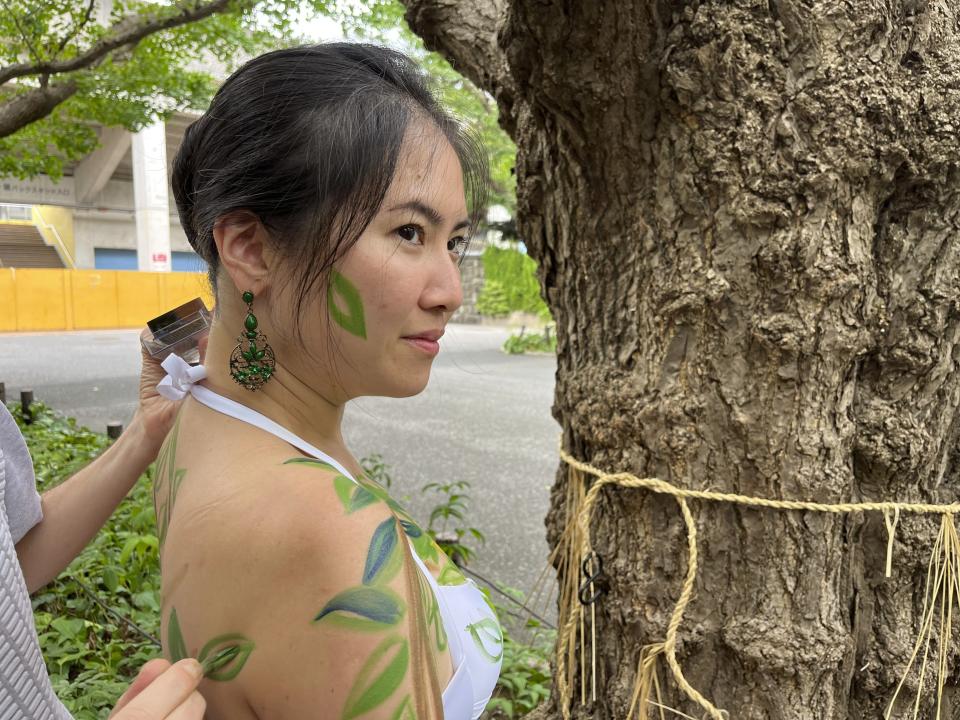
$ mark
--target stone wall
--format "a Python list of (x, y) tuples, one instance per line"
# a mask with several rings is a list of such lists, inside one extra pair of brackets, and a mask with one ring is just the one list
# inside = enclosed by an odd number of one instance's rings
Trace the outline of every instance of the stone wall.
[(460, 308), (453, 316), (452, 321), (462, 323), (479, 323), (482, 319), (476, 308), (477, 299), (484, 282), (484, 274), (482, 261), (480, 253), (470, 252), (463, 260), (460, 266), (463, 291), (463, 303)]

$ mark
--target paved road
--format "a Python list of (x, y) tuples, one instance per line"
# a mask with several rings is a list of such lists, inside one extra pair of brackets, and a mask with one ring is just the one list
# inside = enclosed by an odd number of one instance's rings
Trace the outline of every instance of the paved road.
[[(348, 405), (344, 430), (349, 445), (358, 457), (380, 452), (394, 479), (393, 493), (406, 502), (414, 516), (425, 520), (434, 502), (419, 489), (430, 481), (466, 480), (471, 483), (468, 520), (488, 536), (471, 568), (506, 585), (528, 591), (546, 563), (547, 550), (543, 525), (556, 466), (556, 444), (560, 429), (550, 414), (554, 384), (555, 358), (543, 356), (506, 356), (499, 349), (508, 333), (505, 329), (465, 325), (449, 326), (426, 392), (410, 399), (362, 398)], [(0, 382), (5, 382), (8, 400), (18, 399), (21, 388), (32, 388), (37, 398), (101, 431), (109, 420), (128, 422), (133, 412), (139, 366), (137, 331), (95, 331), (66, 333), (0, 334)]]

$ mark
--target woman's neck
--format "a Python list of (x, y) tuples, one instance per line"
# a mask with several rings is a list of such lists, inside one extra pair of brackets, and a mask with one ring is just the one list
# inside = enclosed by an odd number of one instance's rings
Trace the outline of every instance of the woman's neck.
[[(308, 442), (332, 453), (339, 449), (345, 450), (341, 432), (344, 403), (331, 397), (330, 389), (302, 380), (284, 359), (288, 352), (277, 352), (276, 367), (270, 379), (257, 391), (247, 390), (234, 381), (230, 374), (230, 357), (239, 339), (228, 328), (229, 323), (219, 319), (212, 324), (204, 362), (207, 373), (206, 385), (212, 390), (263, 414)], [(234, 323), (241, 328), (242, 319)]]

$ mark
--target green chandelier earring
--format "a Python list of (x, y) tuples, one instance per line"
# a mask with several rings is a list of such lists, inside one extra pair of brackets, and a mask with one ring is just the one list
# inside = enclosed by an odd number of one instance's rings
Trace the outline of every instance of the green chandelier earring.
[[(229, 365), (231, 377), (240, 385), (249, 390), (255, 391), (261, 388), (273, 375), (276, 364), (275, 355), (264, 334), (258, 330), (258, 321), (252, 310), (254, 296), (252, 292), (246, 290), (242, 295), (243, 300), (247, 305), (247, 313), (244, 324), (244, 330), (238, 338), (238, 343), (231, 354)], [(243, 348), (246, 341), (246, 349)]]

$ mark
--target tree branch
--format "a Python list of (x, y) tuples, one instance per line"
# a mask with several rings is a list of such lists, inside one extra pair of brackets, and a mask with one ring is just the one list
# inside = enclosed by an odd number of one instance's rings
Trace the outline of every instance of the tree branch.
[(95, 3), (95, 0), (89, 0), (83, 17), (71, 30), (67, 32), (58, 44), (56, 55), (63, 51), (68, 43), (77, 36), (82, 29), (88, 24), (91, 18)]
[(33, 89), (5, 100), (0, 105), (0, 138), (10, 135), (26, 125), (49, 115), (53, 109), (77, 92), (78, 87), (74, 80), (64, 82)]
[[(71, 72), (89, 67), (117, 49), (133, 45), (151, 34), (194, 22), (227, 10), (233, 0), (214, 0), (200, 5), (194, 0), (183, 0), (173, 6), (180, 11), (173, 14), (163, 13), (151, 16), (128, 15), (113, 25), (107, 35), (91, 47), (76, 57), (67, 60), (32, 63), (18, 63), (0, 69), (0, 86), (13, 79), (31, 75), (52, 75)], [(241, 5), (251, 5), (253, 0), (242, 0)]]
[(497, 42), (497, 36), (506, 14), (506, 0), (400, 0), (406, 8), (405, 18), (413, 31), (422, 38), (427, 48), (438, 52), (448, 59), (454, 67), (478, 86), (496, 97), (501, 108), (510, 114), (514, 103), (513, 82), (508, 71), (505, 56)]

